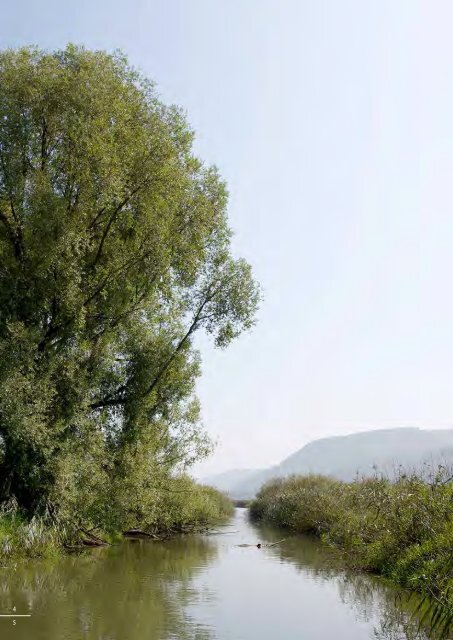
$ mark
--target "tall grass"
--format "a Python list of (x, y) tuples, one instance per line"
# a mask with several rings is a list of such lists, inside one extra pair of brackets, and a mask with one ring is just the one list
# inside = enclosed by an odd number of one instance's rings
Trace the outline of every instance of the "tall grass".
[(17, 507), (15, 500), (11, 500), (0, 507), (0, 559), (5, 560), (21, 557), (30, 558), (49, 557), (58, 555), (66, 537), (67, 533), (63, 525), (58, 525), (49, 515), (35, 516), (27, 520)]
[[(135, 510), (129, 520), (118, 518), (106, 523), (90, 522), (83, 526), (71, 519), (59, 516), (52, 510), (30, 517), (21, 512), (14, 498), (0, 506), (0, 560), (9, 560), (17, 558), (34, 558), (56, 556), (65, 548), (80, 548), (87, 539), (87, 530), (91, 530), (103, 538), (111, 541), (121, 539), (121, 533), (127, 528), (140, 528), (165, 538), (184, 533), (191, 533), (205, 530), (223, 521), (232, 515), (234, 509), (232, 501), (214, 488), (197, 484), (187, 476), (179, 476), (157, 491), (155, 500), (138, 516)], [(121, 515), (127, 514), (125, 509), (121, 509)]]
[(382, 477), (363, 479), (348, 483), (321, 476), (294, 476), (287, 479), (271, 481), (262, 488), (251, 506), (251, 515), (298, 532), (314, 533), (342, 552), (351, 566), (387, 576), (400, 585), (423, 594), (421, 617), (435, 628), (441, 637), (447, 637), (453, 621), (453, 575), (452, 566), (453, 544), (453, 488), (451, 473), (441, 466), (430, 478), (414, 474), (400, 474), (394, 482)]

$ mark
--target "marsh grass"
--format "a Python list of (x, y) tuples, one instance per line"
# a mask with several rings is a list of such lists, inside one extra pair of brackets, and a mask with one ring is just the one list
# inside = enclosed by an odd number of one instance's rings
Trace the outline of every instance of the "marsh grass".
[(422, 476), (416, 473), (399, 473), (393, 481), (384, 477), (364, 478), (348, 483), (321, 476), (295, 476), (271, 481), (262, 487), (250, 509), (252, 516), (301, 533), (314, 533), (341, 552), (347, 564), (351, 567), (384, 575), (403, 587), (421, 593), (423, 597), (419, 612), (422, 621), (435, 630), (440, 637), (447, 638), (452, 625), (453, 613), (453, 487), (451, 469), (441, 466)]
[[(80, 550), (84, 540), (92, 533), (109, 543), (118, 543), (123, 539), (122, 532), (127, 527), (116, 519), (113, 526), (98, 526), (94, 523), (81, 523), (60, 516), (50, 509), (46, 509), (42, 513), (27, 517), (19, 508), (16, 500), (12, 499), (0, 506), (0, 559), (4, 562), (18, 559), (58, 557), (65, 549)], [(164, 490), (159, 491), (158, 498), (151, 509), (139, 519), (131, 520), (130, 524), (154, 533), (163, 538), (203, 531), (228, 519), (234, 511), (233, 503), (223, 494), (211, 487), (199, 485), (186, 476), (172, 481)]]
[(58, 526), (47, 514), (42, 516), (35, 516), (27, 520), (20, 511), (15, 501), (11, 500), (1, 506), (0, 511), (0, 556), (3, 560), (13, 559), (18, 557), (31, 558), (50, 557), (57, 556), (67, 535), (66, 528), (62, 525)]

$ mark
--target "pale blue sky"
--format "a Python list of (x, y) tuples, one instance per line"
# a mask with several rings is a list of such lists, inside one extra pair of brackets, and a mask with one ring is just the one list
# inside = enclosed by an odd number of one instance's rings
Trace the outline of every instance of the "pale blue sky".
[(0, 24), (1, 47), (34, 43), (47, 48), (63, 47), (69, 40), (93, 48), (122, 49), (134, 64), (157, 82), (163, 100), (183, 105), (197, 134), (197, 152), (208, 162), (217, 164), (230, 187), (230, 220), (235, 233), (234, 252), (245, 256), (252, 264), (265, 292), (257, 328), (224, 352), (214, 351), (206, 340), (200, 341), (204, 357), (203, 377), (199, 383), (205, 426), (220, 443), (215, 456), (196, 470), (203, 474), (234, 467), (271, 465), (313, 438), (386, 426), (450, 427), (453, 423), (453, 37), (453, 5), (450, 1), (278, 0), (39, 0), (2, 1)]

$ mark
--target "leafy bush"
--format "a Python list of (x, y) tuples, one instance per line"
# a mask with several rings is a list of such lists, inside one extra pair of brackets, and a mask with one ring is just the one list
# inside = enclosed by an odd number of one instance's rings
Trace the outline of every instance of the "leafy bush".
[[(186, 475), (168, 479), (164, 489), (159, 488), (154, 492), (155, 500), (147, 503), (148, 511), (140, 510), (140, 517), (130, 515), (129, 520), (117, 519), (115, 529), (114, 522), (110, 517), (110, 528), (95, 526), (90, 527), (105, 539), (119, 539), (122, 531), (128, 528), (139, 528), (164, 537), (204, 530), (230, 517), (234, 510), (232, 502), (223, 494), (211, 487), (199, 485)], [(0, 508), (0, 557), (5, 559), (18, 558), (48, 557), (57, 555), (66, 546), (78, 545), (84, 537), (82, 528), (72, 521), (62, 521), (53, 514), (29, 517), (19, 509), (15, 501), (11, 500)]]

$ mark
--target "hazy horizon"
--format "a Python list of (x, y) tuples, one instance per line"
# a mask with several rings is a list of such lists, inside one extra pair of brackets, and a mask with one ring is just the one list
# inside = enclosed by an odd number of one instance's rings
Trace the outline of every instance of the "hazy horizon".
[(207, 338), (200, 339), (204, 372), (198, 386), (206, 429), (220, 444), (212, 458), (194, 469), (199, 476), (236, 468), (269, 467), (316, 438), (388, 427), (452, 428), (453, 420), (453, 301), (450, 294), (453, 182), (453, 74), (451, 70), (453, 5), (448, 2), (316, 2), (257, 0), (129, 1), (68, 1), (63, 12), (57, 0), (20, 0), (3, 8), (0, 36), (1, 47), (35, 44), (50, 49), (64, 47), (69, 40), (89, 48), (122, 49), (133, 64), (154, 80), (164, 101), (183, 106), (197, 135), (196, 152), (208, 163), (216, 164), (229, 185), (233, 251), (251, 262), (264, 294), (256, 328), (225, 351), (215, 351)]
[(375, 431), (392, 431), (396, 429), (408, 430), (415, 429), (423, 431), (453, 431), (453, 425), (443, 427), (413, 427), (409, 426), (387, 427), (374, 427), (362, 429), (358, 429), (354, 431), (338, 433), (316, 437), (300, 445), (300, 447), (293, 449), (281, 458), (272, 463), (258, 467), (247, 466), (243, 467), (230, 467), (218, 470), (208, 473), (204, 473), (197, 470), (196, 477), (201, 479), (219, 475), (233, 471), (258, 471), (271, 468), (277, 466), (291, 456), (303, 449), (305, 445), (321, 440), (338, 437), (345, 437), (363, 433), (369, 433)]

